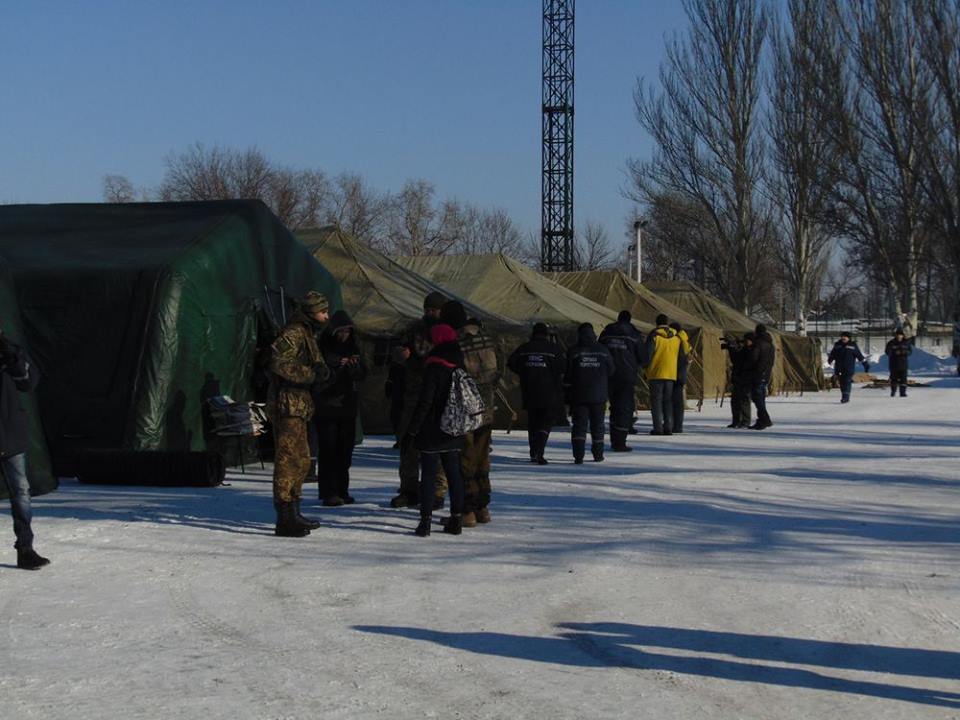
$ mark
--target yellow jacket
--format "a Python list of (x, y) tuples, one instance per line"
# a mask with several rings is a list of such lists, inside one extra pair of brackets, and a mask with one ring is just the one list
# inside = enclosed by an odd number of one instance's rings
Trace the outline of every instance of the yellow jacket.
[(647, 356), (649, 360), (646, 370), (646, 379), (651, 380), (677, 380), (678, 362), (680, 354), (683, 350), (681, 338), (669, 326), (659, 326), (647, 336)]

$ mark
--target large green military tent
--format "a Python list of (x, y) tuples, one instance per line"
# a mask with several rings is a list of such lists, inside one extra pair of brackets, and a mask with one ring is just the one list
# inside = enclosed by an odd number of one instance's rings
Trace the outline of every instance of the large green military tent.
[(268, 316), (281, 317), (280, 296), (299, 297), (310, 289), (321, 290), (337, 308), (341, 299), (336, 281), (259, 200), (185, 203), (91, 204), (0, 206), (0, 251), (15, 281), (25, 337), (44, 377), (37, 391), (47, 439), (55, 461), (68, 461), (89, 451), (133, 451), (148, 464), (150, 451), (203, 451), (210, 437), (204, 424), (204, 403), (209, 396), (225, 394), (240, 402), (255, 399), (252, 381), (257, 347), (270, 339)]
[(688, 378), (687, 397), (702, 399), (715, 397), (723, 393), (727, 385), (727, 363), (726, 352), (721, 349), (722, 330), (691, 314), (654, 293), (619, 270), (604, 271), (587, 271), (556, 273), (548, 273), (547, 277), (567, 288), (613, 311), (628, 310), (634, 319), (654, 325), (658, 314), (666, 314), (670, 320), (680, 323), (689, 334), (693, 351)]
[[(37, 495), (56, 490), (58, 483), (53, 473), (41, 422), (39, 409), (35, 393), (22, 393), (19, 397), (20, 404), (27, 413), (30, 441), (27, 453), (27, 473), (32, 495)], [(24, 349), (32, 362), (32, 355), (24, 337), (14, 283), (6, 263), (0, 261), (0, 327), (7, 338)], [(5, 485), (0, 485), (0, 499), (8, 496)]]
[(528, 327), (472, 303), (453, 292), (402, 266), (334, 226), (298, 232), (297, 236), (311, 252), (339, 281), (344, 306), (355, 324), (369, 374), (361, 389), (361, 418), (365, 431), (372, 433), (388, 433), (392, 430), (389, 420), (389, 404), (385, 399), (384, 386), (389, 368), (391, 350), (401, 341), (410, 325), (423, 317), (423, 299), (431, 292), (438, 291), (464, 304), (468, 315), (482, 320), (484, 327), (496, 341), (501, 368), (504, 368), (497, 403), (496, 426), (504, 429), (513, 425), (520, 401), (515, 375), (505, 370), (505, 362), (510, 352), (529, 337)]
[[(771, 385), (772, 393), (820, 390), (824, 385), (819, 340), (783, 332), (771, 328), (770, 332), (774, 340), (777, 354)], [(757, 321), (731, 307), (694, 283), (687, 281), (654, 281), (643, 283), (650, 290), (707, 322), (721, 328), (727, 333), (738, 335), (755, 330)]]

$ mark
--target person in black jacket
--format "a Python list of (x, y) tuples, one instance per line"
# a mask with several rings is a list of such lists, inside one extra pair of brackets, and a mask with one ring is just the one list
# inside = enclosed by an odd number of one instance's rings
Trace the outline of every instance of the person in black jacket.
[(550, 339), (548, 327), (543, 323), (536, 323), (533, 328), (531, 339), (516, 349), (509, 358), (507, 364), (510, 369), (519, 376), (523, 405), (528, 417), (528, 441), (531, 461), (546, 466), (545, 450), (554, 422), (562, 407), (562, 380), (566, 359), (560, 345)]
[(610, 399), (610, 423), (611, 449), (616, 452), (628, 452), (633, 449), (626, 445), (626, 440), (631, 428), (635, 405), (635, 389), (639, 369), (646, 364), (644, 339), (643, 335), (631, 325), (631, 314), (625, 309), (618, 314), (617, 322), (607, 325), (601, 333), (599, 340), (608, 350), (614, 362), (615, 372), (610, 381), (609, 393)]
[[(464, 487), (460, 470), (460, 454), (465, 446), (465, 436), (451, 436), (441, 429), (441, 419), (449, 397), (454, 370), (464, 368), (464, 360), (455, 329), (444, 323), (437, 323), (430, 328), (432, 347), (425, 360), (420, 392), (408, 426), (405, 440), (418, 449), (421, 467), (419, 497), (427, 499), (434, 497), (436, 477), (441, 464), (446, 474), (450, 494), (451, 516), (444, 526), (444, 532), (456, 535), (461, 534), (464, 502)], [(433, 504), (423, 501), (420, 505), (420, 522), (415, 532), (420, 537), (430, 536)]]
[(894, 338), (887, 343), (885, 353), (888, 357), (890, 374), (889, 378), (891, 388), (890, 393), (891, 397), (895, 397), (898, 386), (900, 397), (906, 397), (907, 393), (908, 357), (912, 352), (914, 339), (906, 339), (903, 329), (897, 329)]
[(869, 365), (856, 343), (849, 332), (842, 332), (839, 339), (833, 347), (828, 356), (828, 363), (834, 366), (834, 374), (841, 388), (841, 403), (849, 403), (851, 396), (852, 384), (856, 365), (858, 361), (862, 364), (865, 372), (869, 372)]
[(728, 351), (731, 361), (731, 379), (732, 391), (730, 403), (732, 417), (732, 421), (727, 428), (749, 428), (751, 423), (751, 393), (753, 385), (753, 351), (754, 333), (746, 333), (741, 341), (724, 338), (722, 348)]
[(578, 343), (570, 350), (564, 380), (564, 384), (572, 414), (572, 446), (575, 464), (582, 464), (585, 452), (586, 436), (588, 423), (592, 440), (592, 453), (596, 463), (604, 460), (604, 411), (608, 396), (608, 384), (615, 371), (615, 365), (607, 348), (598, 342), (592, 326), (587, 322), (578, 327)]
[(763, 324), (758, 324), (755, 329), (752, 355), (749, 361), (752, 378), (751, 398), (757, 410), (757, 421), (749, 428), (755, 430), (761, 430), (771, 427), (773, 424), (766, 407), (766, 398), (775, 360), (775, 346), (772, 338)]
[(38, 376), (24, 350), (10, 341), (0, 331), (0, 468), (10, 498), (14, 532), (16, 537), (17, 568), (35, 570), (49, 564), (49, 560), (39, 555), (33, 548), (32, 511), (29, 486), (26, 469), (26, 454), (28, 446), (27, 415), (18, 394), (30, 391), (36, 387)]
[(325, 382), (314, 386), (313, 395), (315, 408), (314, 419), (318, 444), (318, 458), (317, 471), (319, 496), (325, 506), (339, 506), (353, 503), (354, 499), (349, 493), (349, 475), (356, 438), (359, 386), (366, 376), (366, 369), (362, 361), (352, 321), (344, 310), (337, 310), (320, 336), (319, 347), (331, 375)]

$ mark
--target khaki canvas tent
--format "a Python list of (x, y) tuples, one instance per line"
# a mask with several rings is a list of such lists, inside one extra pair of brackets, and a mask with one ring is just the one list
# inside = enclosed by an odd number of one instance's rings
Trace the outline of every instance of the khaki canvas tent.
[(225, 394), (240, 402), (255, 400), (254, 375), (257, 350), (271, 333), (266, 316), (279, 314), (280, 289), (289, 297), (299, 297), (312, 288), (327, 294), (334, 309), (340, 306), (339, 289), (334, 279), (259, 200), (209, 202), (0, 206), (0, 251), (14, 279), (25, 337), (43, 376), (37, 394), (51, 456), (65, 470), (94, 456), (114, 458), (132, 482), (170, 460), (179, 464), (185, 455), (215, 456), (219, 439), (210, 436), (204, 403), (209, 396)]
[[(815, 391), (824, 386), (819, 340), (782, 332), (771, 328), (770, 333), (774, 339), (777, 354), (771, 386), (771, 393)], [(655, 281), (643, 283), (647, 288), (683, 309), (730, 334), (740, 335), (755, 330), (757, 321), (727, 305), (704, 289), (689, 281)]]
[(419, 275), (372, 249), (334, 226), (298, 232), (297, 237), (309, 250), (340, 282), (344, 307), (354, 321), (369, 374), (361, 389), (361, 419), (366, 433), (390, 434), (389, 407), (384, 390), (392, 350), (401, 340), (409, 325), (423, 316), (423, 300), (429, 292), (438, 291), (464, 304), (468, 315), (480, 319), (497, 344), (499, 361), (504, 370), (498, 395), (495, 426), (503, 430), (514, 425), (520, 406), (520, 397), (515, 376), (504, 368), (506, 360), (512, 350), (529, 338), (529, 329), (525, 326), (471, 302), (450, 289)]
[[(606, 325), (616, 321), (617, 313), (576, 293), (509, 257), (497, 254), (465, 256), (424, 256), (399, 258), (399, 263), (479, 305), (530, 327), (537, 321), (547, 323), (556, 331), (562, 344), (568, 348), (576, 342), (577, 328), (582, 322), (591, 323), (598, 335)], [(642, 378), (637, 387), (638, 402), (647, 403), (648, 389)], [(646, 334), (654, 325), (636, 320), (633, 324)]]
[(619, 270), (606, 271), (584, 271), (546, 274), (549, 278), (569, 289), (615, 312), (629, 310), (634, 319), (647, 323), (654, 324), (659, 313), (665, 314), (673, 321), (679, 322), (689, 334), (693, 352), (689, 371), (687, 398), (708, 399), (723, 394), (727, 385), (727, 353), (721, 349), (722, 330), (660, 297)]

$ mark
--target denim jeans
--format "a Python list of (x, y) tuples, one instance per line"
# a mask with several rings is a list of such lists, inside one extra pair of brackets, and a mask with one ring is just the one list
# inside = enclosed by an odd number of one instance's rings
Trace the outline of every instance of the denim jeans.
[(757, 421), (761, 423), (770, 423), (770, 418), (766, 408), (767, 382), (761, 381), (753, 384), (751, 392), (751, 398), (757, 410)]
[(15, 545), (17, 549), (26, 550), (32, 548), (34, 538), (31, 527), (32, 518), (30, 492), (26, 472), (25, 454), (22, 453), (8, 457), (0, 458), (0, 469), (10, 496), (11, 510), (13, 518), (14, 530), (17, 540)]
[(672, 431), (673, 427), (673, 398), (674, 380), (650, 380), (649, 383), (653, 429), (657, 433)]

